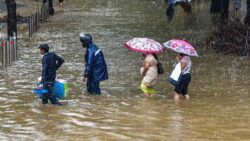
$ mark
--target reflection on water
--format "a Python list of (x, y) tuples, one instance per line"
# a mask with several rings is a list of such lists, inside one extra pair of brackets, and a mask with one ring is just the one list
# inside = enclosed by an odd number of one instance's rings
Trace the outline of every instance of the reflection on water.
[[(249, 88), (250, 81), (249, 60), (241, 57), (231, 56), (223, 56), (219, 54), (214, 54), (202, 50), (201, 42), (213, 28), (208, 12), (200, 12), (209, 10), (208, 3), (199, 4), (194, 7), (194, 14), (190, 16), (186, 15), (179, 8), (171, 24), (165, 20), (165, 6), (163, 0), (111, 0), (107, 1), (93, 0), (69, 0), (48, 22), (44, 24), (36, 35), (29, 41), (20, 39), (20, 59), (12, 67), (0, 72), (0, 140), (108, 140), (231, 140), (246, 140), (250, 138), (249, 122), (250, 114), (249, 110), (250, 104)], [(172, 69), (172, 65), (175, 53), (167, 51), (159, 57), (164, 66), (166, 74), (162, 76), (156, 87), (157, 95), (152, 98), (145, 99), (140, 96), (139, 83), (140, 85), (139, 70), (142, 59), (140, 54), (128, 50), (123, 47), (123, 43), (135, 36), (140, 37), (150, 37), (162, 42), (174, 38), (184, 38), (194, 44), (201, 57), (193, 58), (192, 75), (193, 76), (190, 88), (191, 100), (175, 103), (172, 99), (172, 86), (166, 81), (166, 77)], [(43, 42), (49, 43), (51, 50), (63, 56), (66, 62), (58, 72), (58, 76), (68, 80), (70, 88), (70, 99), (61, 101), (65, 106), (57, 107), (50, 105), (43, 106), (32, 92), (36, 79), (40, 76), (41, 66), (39, 61), (40, 55), (36, 47)], [(81, 47), (78, 36), (81, 31), (91, 32), (95, 42), (104, 52), (109, 69), (110, 79), (101, 84), (104, 92), (101, 96), (91, 96), (86, 93), (86, 89), (81, 78), (84, 66), (84, 51)]]

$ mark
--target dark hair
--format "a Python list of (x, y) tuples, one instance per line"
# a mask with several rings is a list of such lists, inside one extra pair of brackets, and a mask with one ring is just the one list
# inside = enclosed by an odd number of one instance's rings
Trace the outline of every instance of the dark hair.
[(43, 49), (46, 54), (49, 50), (49, 48), (48, 44), (41, 44), (39, 47), (39, 49)]
[(154, 58), (158, 61), (158, 57), (154, 52), (153, 54)]
[(181, 53), (180, 54), (181, 57), (185, 56), (185, 54)]

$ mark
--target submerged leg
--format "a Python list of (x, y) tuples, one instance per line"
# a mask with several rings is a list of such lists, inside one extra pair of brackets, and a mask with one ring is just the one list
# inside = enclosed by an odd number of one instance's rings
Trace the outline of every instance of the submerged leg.
[(56, 105), (62, 105), (60, 103), (54, 95), (53, 92), (53, 85), (55, 84), (51, 83), (47, 83), (49, 84), (45, 84), (46, 91), (47, 89), (48, 91), (48, 99), (50, 100), (51, 104)]
[(42, 104), (48, 104), (48, 98), (47, 94), (43, 94), (41, 98), (42, 98)]
[(155, 94), (155, 91), (153, 87), (148, 87), (144, 84), (142, 82), (140, 86), (142, 93), (143, 91), (144, 96), (147, 97), (151, 96)]
[(99, 82), (93, 82), (88, 80), (87, 85), (87, 90), (90, 94), (97, 95), (101, 94), (100, 85), (99, 87)]
[(53, 94), (52, 94), (49, 99), (51, 103), (51, 104), (56, 105), (61, 105), (61, 104), (57, 99), (54, 95), (53, 97)]
[(179, 100), (180, 98), (180, 94), (179, 94), (175, 92), (174, 93), (174, 100)]
[(187, 94), (185, 95), (184, 96), (185, 99), (190, 99), (189, 95)]

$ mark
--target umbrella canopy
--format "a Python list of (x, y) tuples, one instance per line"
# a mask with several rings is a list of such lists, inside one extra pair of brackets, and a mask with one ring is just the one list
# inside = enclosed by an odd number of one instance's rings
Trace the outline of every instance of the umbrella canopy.
[(198, 55), (194, 48), (190, 44), (183, 40), (171, 39), (173, 40), (168, 41), (163, 44), (164, 46), (165, 47), (170, 49), (176, 52), (186, 54), (190, 56), (194, 56), (198, 57)]
[(163, 49), (162, 45), (158, 42), (155, 41), (155, 40), (147, 38), (134, 38), (125, 43), (125, 47), (131, 50), (142, 53), (159, 53), (163, 51)]

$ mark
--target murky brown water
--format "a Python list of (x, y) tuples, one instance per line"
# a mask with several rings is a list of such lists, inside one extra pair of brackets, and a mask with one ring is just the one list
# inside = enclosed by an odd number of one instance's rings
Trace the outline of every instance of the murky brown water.
[[(103, 141), (120, 140), (156, 141), (161, 140), (185, 141), (190, 140), (250, 140), (250, 94), (250, 61), (242, 57), (232, 56), (224, 56), (204, 51), (199, 43), (203, 40), (212, 29), (209, 14), (203, 11), (208, 11), (208, 3), (199, 4), (194, 7), (194, 16), (188, 17), (178, 10), (176, 16), (170, 25), (164, 17), (165, 9), (164, 1), (158, 0), (68, 0), (63, 9), (56, 13), (56, 16), (51, 17), (47, 23), (43, 24), (40, 30), (31, 40), (24, 39), (24, 35), (20, 35), (20, 60), (8, 69), (0, 72), (0, 140), (70, 140), (74, 141), (89, 140), (99, 140)], [(195, 45), (201, 57), (193, 58), (192, 75), (193, 76), (190, 88), (191, 101), (182, 100), (178, 103), (173, 102), (171, 93), (174, 88), (166, 81), (166, 77), (172, 69), (172, 65), (175, 53), (168, 51), (160, 56), (160, 60), (164, 65), (166, 73), (161, 78), (156, 86), (157, 92), (156, 97), (144, 99), (140, 96), (139, 83), (140, 85), (139, 70), (141, 63), (141, 55), (128, 50), (123, 47), (123, 43), (135, 36), (153, 38), (161, 42), (176, 37), (184, 37)], [(58, 72), (58, 76), (68, 80), (70, 88), (70, 99), (61, 101), (65, 106), (42, 105), (33, 93), (33, 89), (36, 79), (40, 76), (41, 66), (39, 62), (40, 55), (36, 48), (39, 44), (45, 42), (52, 46), (52, 50), (64, 57), (66, 62)], [(95, 43), (104, 51), (109, 69), (110, 79), (102, 83), (103, 94), (99, 96), (93, 96), (86, 94), (86, 88), (80, 78), (84, 68), (84, 51), (81, 47), (78, 36), (80, 31), (86, 31), (93, 34)]]

